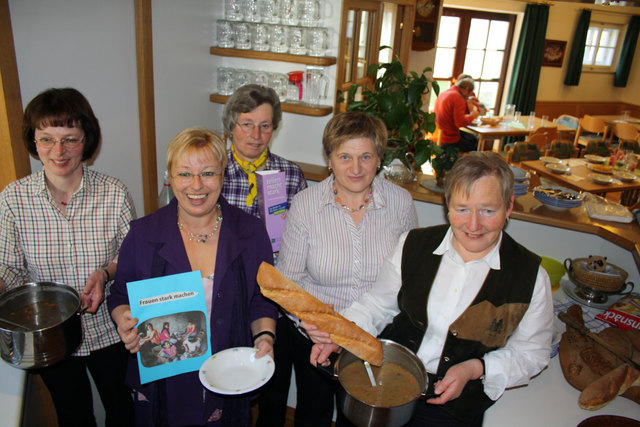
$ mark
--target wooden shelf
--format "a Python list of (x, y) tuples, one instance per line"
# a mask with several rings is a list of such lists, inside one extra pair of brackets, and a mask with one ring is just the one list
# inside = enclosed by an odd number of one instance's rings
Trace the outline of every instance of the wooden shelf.
[[(291, 113), (317, 117), (326, 116), (332, 113), (333, 109), (331, 106), (315, 105), (300, 103), (292, 103), (282, 102), (281, 107), (282, 111)], [(215, 94), (210, 94), (210, 101), (216, 103), (225, 104), (230, 96)]]
[(229, 48), (223, 48), (212, 46), (210, 49), (210, 54), (214, 55), (245, 58), (286, 62), (296, 63), (319, 66), (329, 66), (337, 63), (336, 57), (322, 57), (303, 55), (297, 55), (282, 53), (259, 51), (245, 50)]

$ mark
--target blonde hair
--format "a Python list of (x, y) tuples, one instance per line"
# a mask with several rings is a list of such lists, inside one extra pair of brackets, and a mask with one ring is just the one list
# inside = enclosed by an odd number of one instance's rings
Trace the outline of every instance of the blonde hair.
[(209, 149), (214, 156), (221, 163), (223, 171), (227, 166), (226, 145), (222, 138), (215, 133), (207, 129), (200, 127), (190, 127), (177, 134), (170, 142), (167, 148), (166, 155), (166, 164), (169, 175), (172, 175), (172, 168), (173, 162), (177, 159), (186, 151), (194, 149)]

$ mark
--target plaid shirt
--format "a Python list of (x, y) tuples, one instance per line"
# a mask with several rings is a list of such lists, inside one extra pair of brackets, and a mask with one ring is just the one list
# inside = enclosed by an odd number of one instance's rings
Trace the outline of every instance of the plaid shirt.
[[(125, 185), (118, 180), (87, 168), (83, 164), (83, 176), (80, 188), (75, 192), (68, 203), (66, 216), (59, 210), (46, 185), (43, 171), (36, 172), (10, 184), (0, 193), (0, 275), (9, 289), (31, 281), (50, 281), (64, 283), (81, 293), (89, 274), (108, 265), (117, 258), (120, 246), (129, 229), (129, 223), (136, 215), (131, 197)], [(83, 342), (73, 356), (86, 356), (93, 350), (104, 348), (121, 341), (107, 310), (106, 304), (101, 304), (96, 314), (82, 314)]]
[[(251, 206), (246, 206), (246, 199), (249, 192), (249, 186), (247, 176), (242, 168), (235, 159), (230, 150), (227, 151), (228, 163), (225, 173), (222, 194), (229, 203), (256, 217), (260, 217), (257, 198)], [(264, 167), (259, 170), (275, 170), (284, 171), (286, 176), (286, 188), (288, 199), (288, 207), (290, 207), (293, 196), (307, 187), (307, 183), (300, 167), (296, 164), (274, 154), (269, 151), (267, 160)]]

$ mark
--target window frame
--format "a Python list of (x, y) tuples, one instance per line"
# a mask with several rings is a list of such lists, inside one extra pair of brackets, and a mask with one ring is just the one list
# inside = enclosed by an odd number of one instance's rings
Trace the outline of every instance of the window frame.
[[(615, 29), (619, 31), (618, 37), (615, 46), (611, 64), (606, 66), (591, 64), (584, 65), (584, 56), (583, 54), (582, 67), (582, 71), (588, 73), (602, 73), (611, 74), (615, 73), (626, 29), (626, 25), (620, 23), (600, 21), (591, 21), (589, 24), (589, 30), (594, 27), (600, 28), (600, 34), (597, 45), (595, 45), (596, 49), (594, 56), (594, 61), (597, 56), (598, 50), (600, 46), (600, 39), (603, 29)], [(587, 45), (585, 40), (585, 51), (586, 53)]]

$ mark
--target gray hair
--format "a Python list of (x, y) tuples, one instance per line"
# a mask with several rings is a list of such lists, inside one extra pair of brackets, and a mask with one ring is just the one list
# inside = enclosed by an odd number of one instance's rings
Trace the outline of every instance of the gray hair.
[(461, 89), (468, 89), (473, 91), (475, 88), (475, 83), (473, 79), (471, 78), (466, 77), (461, 79), (456, 82), (456, 86), (460, 88)]
[(238, 116), (242, 113), (249, 113), (261, 105), (266, 103), (272, 106), (272, 121), (273, 129), (277, 129), (282, 117), (281, 104), (278, 96), (274, 90), (267, 87), (254, 84), (250, 84), (238, 88), (230, 97), (225, 105), (222, 120), (225, 134), (230, 135), (237, 122)]

